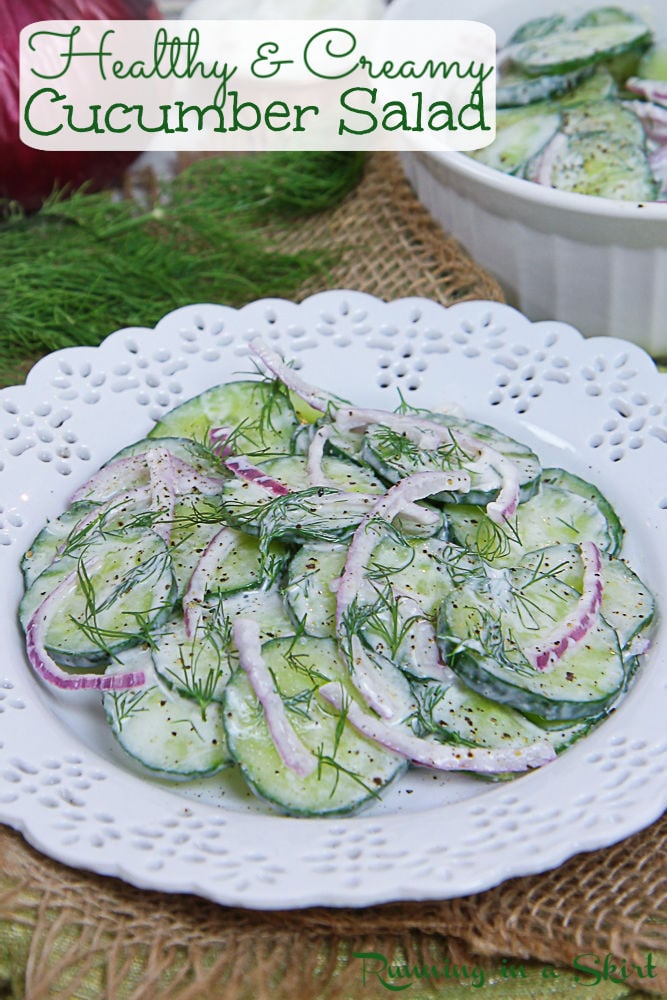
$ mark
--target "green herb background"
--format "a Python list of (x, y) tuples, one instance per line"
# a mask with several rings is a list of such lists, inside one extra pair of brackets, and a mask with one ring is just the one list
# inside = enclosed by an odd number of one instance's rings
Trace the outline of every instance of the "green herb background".
[(289, 254), (281, 251), (270, 238), (270, 226), (318, 213), (336, 205), (360, 181), (365, 161), (363, 153), (284, 153), (198, 160), (162, 188), (148, 207), (110, 192), (54, 194), (35, 215), (26, 215), (15, 205), (6, 205), (0, 228), (0, 386), (22, 381), (31, 365), (44, 354), (72, 345), (96, 345), (115, 330), (127, 326), (152, 326), (169, 310), (195, 302), (219, 302), (236, 307), (258, 298), (274, 296), (291, 297), (308, 278), (320, 273), (324, 281), (332, 255), (325, 250)]

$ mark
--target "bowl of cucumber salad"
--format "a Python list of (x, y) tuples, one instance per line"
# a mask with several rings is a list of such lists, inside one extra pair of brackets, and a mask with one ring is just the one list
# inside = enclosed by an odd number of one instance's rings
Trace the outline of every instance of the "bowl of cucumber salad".
[(298, 304), (269, 300), (237, 310), (211, 305), (181, 308), (151, 330), (118, 331), (98, 349), (71, 349), (42, 360), (24, 386), (1, 393), (3, 499), (0, 523), (3, 599), (17, 612), (3, 628), (7, 655), (0, 684), (3, 763), (0, 814), (50, 855), (152, 887), (188, 891), (251, 906), (353, 903), (459, 894), (553, 864), (575, 851), (611, 842), (652, 819), (659, 802), (650, 785), (663, 752), (664, 685), (659, 675), (667, 487), (656, 470), (667, 438), (663, 379), (635, 345), (584, 339), (565, 324), (537, 323), (498, 303), (465, 303), (447, 309), (417, 298), (387, 304), (357, 292), (328, 292)]
[[(501, 281), (511, 301), (534, 319), (554, 317), (573, 324), (585, 334), (619, 336), (639, 343), (657, 356), (667, 352), (666, 294), (667, 246), (667, 12), (663, 5), (633, 0), (615, 5), (583, 4), (578, 0), (539, 6), (518, 0), (502, 4), (496, 0), (473, 0), (473, 4), (447, 4), (447, 17), (480, 20), (492, 25), (497, 35), (497, 133), (494, 143), (471, 154), (408, 154), (403, 158), (410, 178), (429, 210)], [(442, 17), (433, 0), (398, 0), (390, 9), (391, 17)]]

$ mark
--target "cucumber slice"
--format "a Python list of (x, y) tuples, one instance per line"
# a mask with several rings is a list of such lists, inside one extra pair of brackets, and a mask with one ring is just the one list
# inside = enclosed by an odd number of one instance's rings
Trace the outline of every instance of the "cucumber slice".
[(79, 527), (100, 505), (87, 501), (81, 501), (74, 504), (61, 515), (48, 521), (44, 528), (38, 534), (24, 554), (20, 563), (26, 588), (30, 587), (38, 576), (66, 551), (73, 551), (81, 546), (88, 544), (95, 530), (95, 524), (87, 530), (80, 531)]
[(343, 686), (348, 698), (356, 697), (333, 640), (304, 638), (280, 639), (263, 645), (262, 654), (273, 676), (286, 708), (289, 720), (302, 742), (319, 760), (319, 767), (308, 777), (301, 777), (284, 765), (273, 742), (260, 704), (244, 672), (239, 670), (228, 684), (224, 694), (223, 719), (229, 747), (247, 782), (256, 794), (274, 804), (283, 812), (296, 816), (322, 816), (348, 813), (373, 800), (385, 786), (405, 770), (405, 760), (364, 738), (328, 705), (317, 697), (317, 689), (328, 680), (335, 680)]
[(526, 107), (499, 110), (496, 117), (497, 132), (495, 141), (483, 149), (473, 151), (469, 155), (479, 162), (485, 165), (511, 175), (522, 175), (528, 162), (537, 156), (558, 131), (561, 119), (559, 111), (554, 108), (531, 104)]
[[(259, 535), (264, 545), (270, 539), (279, 539), (285, 542), (303, 543), (322, 542), (335, 544), (349, 539), (362, 519), (372, 508), (375, 501), (372, 496), (361, 494), (356, 495), (324, 487), (315, 487), (273, 498), (260, 487), (246, 481), (232, 479), (225, 490), (225, 517), (230, 524), (252, 534)], [(428, 532), (435, 533), (435, 527)]]
[[(371, 579), (380, 587), (389, 582), (397, 592), (408, 595), (418, 602), (425, 616), (431, 616), (457, 580), (457, 573), (463, 572), (463, 558), (467, 564), (473, 562), (461, 549), (437, 538), (398, 541), (391, 538), (382, 538), (373, 554), (368, 570)], [(285, 599), (294, 618), (309, 635), (325, 637), (334, 635), (336, 606), (335, 583), (343, 571), (347, 555), (347, 547), (309, 545), (301, 548), (294, 556), (290, 564), (285, 592)]]
[[(104, 692), (103, 707), (112, 732), (124, 751), (148, 769), (174, 779), (193, 778), (212, 774), (231, 764), (231, 759), (226, 742), (219, 704), (208, 704), (204, 710), (193, 700), (181, 696), (156, 681), (141, 689), (122, 692)], [(150, 656), (146, 668), (150, 677)]]
[(363, 448), (364, 457), (385, 479), (394, 483), (412, 474), (428, 471), (464, 470), (470, 473), (471, 487), (467, 493), (442, 493), (430, 499), (443, 502), (456, 502), (487, 503), (496, 496), (502, 485), (501, 477), (494, 467), (492, 453), (479, 459), (468, 453), (455, 439), (456, 432), (471, 436), (512, 462), (516, 466), (521, 487), (521, 500), (527, 499), (537, 488), (540, 471), (539, 460), (528, 447), (486, 425), (438, 415), (436, 420), (452, 431), (452, 438), (435, 447), (424, 447), (404, 434), (386, 426), (372, 424), (366, 431)]
[(182, 619), (175, 619), (163, 627), (151, 652), (155, 670), (163, 682), (184, 696), (197, 701), (203, 711), (211, 701), (221, 701), (225, 687), (238, 663), (238, 659), (231, 645), (231, 621), (240, 615), (253, 617), (259, 624), (262, 641), (294, 635), (294, 627), (285, 609), (283, 601), (277, 588), (264, 591), (253, 590), (235, 594), (220, 601), (217, 606), (199, 620), (192, 636), (187, 636)]
[(561, 659), (542, 672), (527, 661), (525, 650), (534, 647), (540, 636), (550, 634), (555, 624), (564, 620), (577, 603), (579, 594), (540, 564), (539, 570), (523, 568), (498, 572), (485, 589), (465, 587), (451, 595), (441, 607), (438, 619), (438, 634), (444, 654), (450, 654), (450, 664), (467, 684), (482, 695), (550, 720), (575, 720), (599, 715), (621, 692), (625, 684), (625, 669), (617, 635), (601, 616), (581, 641), (568, 649)]
[(273, 541), (262, 551), (258, 539), (243, 532), (225, 530), (233, 540), (230, 548), (226, 549), (220, 559), (211, 563), (206, 594), (206, 599), (216, 603), (221, 598), (257, 587), (267, 586), (280, 576), (288, 558), (287, 550), (279, 541)]
[(46, 637), (46, 649), (60, 665), (78, 667), (103, 664), (123, 650), (141, 642), (147, 630), (160, 624), (170, 615), (176, 596), (176, 588), (169, 553), (164, 541), (152, 532), (126, 531), (125, 536), (93, 543), (87, 548), (83, 560), (68, 557), (56, 561), (43, 572), (26, 591), (19, 607), (20, 621), (24, 628), (41, 603), (69, 576), (73, 574), (73, 583), (63, 594), (58, 613), (51, 620)]
[(513, 33), (509, 40), (509, 45), (518, 44), (545, 37), (559, 31), (563, 30), (567, 24), (564, 15), (557, 14), (548, 16), (532, 19), (521, 26)]
[(575, 29), (592, 27), (604, 27), (608, 25), (619, 24), (637, 23), (637, 18), (633, 14), (617, 6), (603, 6), (589, 11), (576, 20), (573, 26)]
[(448, 509), (449, 527), (453, 537), (459, 544), (475, 552), (485, 561), (498, 566), (515, 565), (526, 553), (561, 543), (577, 543), (583, 540), (593, 541), (599, 549), (613, 555), (620, 551), (623, 537), (623, 528), (612, 507), (596, 487), (563, 470), (549, 469), (542, 474), (539, 491), (530, 500), (520, 505), (512, 522), (499, 525), (490, 519), (482, 508), (461, 504)]
[(561, 130), (568, 136), (574, 136), (592, 133), (598, 133), (608, 141), (612, 136), (617, 136), (627, 142), (643, 148), (645, 137), (643, 125), (637, 116), (618, 101), (612, 100), (605, 100), (579, 104), (563, 110)]
[[(598, 543), (599, 548), (611, 555), (616, 555), (620, 552), (623, 543), (624, 531), (622, 524), (613, 507), (599, 489), (584, 479), (562, 469), (556, 468), (548, 468), (543, 471), (541, 481), (545, 486), (558, 488), (589, 501), (597, 508), (606, 521), (607, 529), (607, 537), (606, 544), (601, 537), (602, 544)], [(597, 538), (582, 534), (577, 541), (584, 539), (592, 540), (597, 542)]]
[[(385, 486), (373, 473), (371, 469), (339, 457), (325, 456), (322, 461), (322, 472), (328, 483), (345, 492), (356, 492), (378, 495), (385, 493)], [(261, 469), (293, 491), (305, 490), (311, 486), (308, 479), (305, 457), (297, 455), (277, 458), (260, 464)]]
[(239, 381), (214, 387), (175, 408), (156, 424), (149, 434), (149, 438), (186, 437), (206, 445), (211, 427), (228, 427), (234, 431), (230, 443), (237, 454), (270, 456), (289, 452), (291, 439), (299, 423), (288, 394), (280, 384), (272, 382)]
[(526, 746), (548, 739), (559, 753), (590, 731), (592, 723), (588, 720), (565, 727), (560, 723), (542, 725), (508, 705), (504, 705), (485, 697), (468, 687), (456, 677), (450, 684), (446, 685), (431, 681), (413, 685), (419, 706), (415, 716), (414, 727), (418, 735), (431, 736), (443, 742), (463, 743), (472, 746), (495, 748)]
[[(602, 553), (602, 571), (603, 593), (600, 613), (603, 619), (616, 631), (621, 649), (626, 649), (634, 637), (651, 623), (656, 611), (653, 596), (635, 573), (620, 559)], [(520, 565), (530, 571), (550, 574), (581, 594), (583, 581), (583, 567), (578, 546), (572, 545), (556, 545), (524, 556)]]
[(614, 78), (604, 67), (598, 66), (593, 74), (581, 82), (570, 92), (558, 98), (557, 104), (560, 109), (565, 109), (585, 103), (612, 100), (618, 96), (618, 87)]
[(325, 546), (309, 545), (301, 547), (290, 562), (284, 595), (286, 602), (295, 620), (307, 635), (322, 638), (335, 636), (336, 596), (330, 585), (342, 575), (347, 555), (347, 547), (330, 545)]
[[(549, 185), (564, 191), (619, 200), (642, 202), (654, 200), (658, 190), (658, 185), (653, 176), (645, 149), (616, 135), (608, 136), (601, 133), (586, 133), (569, 136), (557, 154), (550, 159)], [(532, 171), (527, 168), (526, 177), (533, 180)]]
[(210, 540), (218, 533), (223, 523), (220, 504), (218, 500), (198, 494), (192, 494), (183, 498), (175, 505), (169, 544), (173, 570), (177, 585), (179, 596), (183, 595), (194, 570)]
[[(585, 77), (592, 74), (592, 68), (586, 67), (584, 69), (571, 73), (553, 75), (529, 76), (515, 69), (503, 71), (498, 81), (496, 92), (496, 106), (503, 109), (520, 107), (556, 98), (574, 91)], [(544, 107), (540, 109), (543, 113), (548, 110)]]
[(640, 20), (620, 21), (598, 26), (590, 25), (559, 32), (529, 40), (512, 50), (511, 57), (514, 64), (527, 75), (558, 74), (570, 72), (629, 53), (641, 53), (651, 44), (652, 36), (650, 28)]
[(110, 461), (112, 462), (132, 455), (143, 454), (155, 448), (164, 448), (177, 459), (182, 461), (193, 467), (198, 472), (205, 476), (214, 476), (218, 477), (230, 475), (222, 463), (218, 461), (211, 451), (196, 441), (185, 437), (157, 437), (152, 431), (152, 436), (138, 441), (118, 452)]

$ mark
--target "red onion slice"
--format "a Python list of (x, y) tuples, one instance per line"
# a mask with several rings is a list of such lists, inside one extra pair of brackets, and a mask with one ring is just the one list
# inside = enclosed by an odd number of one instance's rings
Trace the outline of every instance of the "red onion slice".
[(379, 498), (357, 528), (350, 544), (344, 569), (340, 579), (337, 594), (336, 625), (339, 638), (344, 636), (344, 615), (361, 588), (363, 581), (365, 568), (378, 541), (378, 536), (370, 527), (370, 522), (375, 519), (392, 520), (409, 504), (439, 492), (469, 489), (470, 477), (466, 472), (441, 473), (437, 472), (425, 472), (409, 476), (389, 489), (387, 493)]
[(473, 458), (487, 463), (501, 479), (501, 488), (497, 497), (486, 506), (487, 514), (495, 523), (500, 523), (514, 515), (519, 502), (520, 486), (516, 465), (500, 452), (470, 433), (432, 420), (406, 414), (392, 414), (379, 410), (349, 407), (337, 410), (332, 418), (342, 433), (361, 429), (372, 424), (378, 424), (405, 435), (421, 448), (432, 450), (443, 444), (454, 442)]
[(426, 617), (418, 601), (409, 593), (399, 590), (392, 585), (391, 590), (393, 597), (407, 612), (408, 617), (413, 617), (415, 623), (411, 624), (410, 633), (414, 647), (414, 655), (419, 664), (420, 674), (439, 681), (451, 683), (455, 676), (453, 671), (447, 666), (442, 661), (436, 637), (435, 629), (431, 621)]
[(228, 459), (225, 463), (226, 467), (238, 478), (251, 482), (261, 487), (274, 496), (283, 496), (291, 493), (290, 489), (281, 482), (267, 474), (264, 470), (260, 469), (243, 456), (238, 456)]
[(222, 427), (214, 427), (209, 430), (209, 442), (212, 449), (219, 459), (229, 458), (234, 453), (232, 448), (227, 443), (229, 438), (233, 432), (233, 428), (228, 426)]
[(146, 453), (146, 461), (149, 473), (151, 497), (151, 506), (153, 511), (163, 513), (163, 517), (153, 524), (153, 530), (168, 544), (171, 538), (175, 501), (175, 490), (174, 473), (171, 454), (165, 449), (157, 448)]
[(98, 500), (108, 500), (121, 491), (128, 491), (148, 484), (149, 478), (145, 454), (135, 454), (116, 460), (103, 467), (85, 482), (70, 498), (70, 504), (89, 497), (94, 492)]
[(571, 616), (557, 626), (548, 637), (531, 649), (524, 650), (527, 659), (536, 670), (544, 671), (563, 657), (567, 651), (578, 643), (585, 637), (597, 620), (603, 596), (602, 563), (599, 550), (593, 542), (587, 541), (580, 544), (581, 556), (584, 568), (582, 594)]
[(324, 425), (317, 430), (310, 443), (307, 456), (306, 467), (307, 481), (310, 486), (324, 486), (336, 488), (336, 484), (329, 479), (324, 472), (322, 465), (325, 444), (333, 431), (333, 427), (329, 425)]
[(261, 655), (260, 629), (256, 621), (249, 618), (237, 617), (232, 624), (232, 633), (239, 655), (240, 665), (246, 673), (250, 683), (263, 709), (268, 728), (278, 753), (286, 767), (305, 779), (317, 769), (317, 759), (299, 738), (287, 716), (283, 702), (277, 690), (272, 676)]
[(632, 93), (640, 95), (650, 102), (655, 102), (661, 105), (667, 105), (667, 82), (663, 81), (633, 77), (629, 77), (624, 84), (624, 89)]
[(289, 389), (315, 410), (321, 412), (326, 412), (331, 405), (335, 407), (340, 406), (340, 401), (333, 396), (311, 385), (297, 375), (295, 371), (287, 365), (281, 356), (270, 348), (261, 338), (255, 338), (249, 344), (250, 351), (261, 361), (264, 367)]
[(187, 637), (192, 638), (195, 632), (208, 585), (214, 577), (216, 567), (220, 561), (233, 546), (237, 540), (238, 534), (229, 527), (224, 527), (210, 540), (195, 567), (183, 597), (184, 624)]
[(415, 709), (416, 704), (411, 696), (408, 682), (400, 671), (391, 662), (387, 662), (387, 673), (383, 673), (382, 668), (371, 659), (358, 636), (352, 636), (350, 642), (350, 674), (352, 682), (367, 704), (380, 716), (385, 719), (403, 719)]
[(346, 698), (340, 684), (331, 681), (319, 688), (319, 694), (339, 712), (344, 712), (347, 721), (363, 734), (387, 749), (399, 754), (414, 764), (442, 771), (472, 771), (480, 773), (518, 772), (541, 766), (555, 759), (556, 755), (552, 746), (546, 740), (522, 747), (488, 748), (469, 747), (431, 742), (416, 736), (405, 727), (389, 724), (366, 714), (357, 704)]
[[(88, 689), (120, 691), (143, 686), (146, 680), (145, 673), (141, 671), (130, 671), (106, 675), (81, 673), (73, 674), (62, 669), (46, 650), (46, 636), (51, 619), (57, 614), (60, 598), (78, 582), (78, 570), (74, 570), (65, 577), (35, 611), (31, 617), (26, 628), (26, 645), (29, 661), (34, 670), (43, 680), (60, 689), (73, 690)], [(100, 560), (91, 560), (86, 569), (90, 576), (100, 564)]]
[(639, 118), (649, 139), (661, 144), (667, 142), (667, 108), (659, 104), (642, 101), (625, 102), (625, 106)]

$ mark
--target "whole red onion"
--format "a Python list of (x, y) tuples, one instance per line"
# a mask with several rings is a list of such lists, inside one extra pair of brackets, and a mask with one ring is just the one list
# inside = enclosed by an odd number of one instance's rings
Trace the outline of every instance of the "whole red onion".
[(121, 174), (124, 168), (136, 157), (136, 153), (120, 152), (43, 152), (24, 145), (19, 137), (19, 33), (27, 25), (38, 21), (55, 19), (124, 20), (159, 18), (160, 14), (153, 0), (0, 0), (0, 198), (9, 198), (20, 202), (25, 208), (34, 209), (56, 188), (77, 187), (87, 181), (95, 188), (102, 187)]

